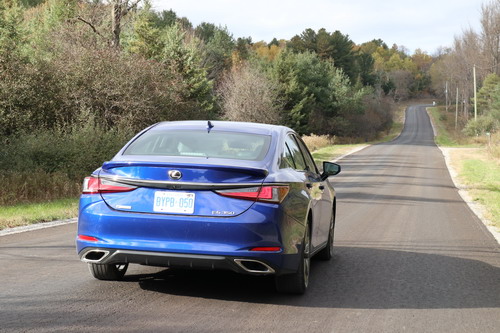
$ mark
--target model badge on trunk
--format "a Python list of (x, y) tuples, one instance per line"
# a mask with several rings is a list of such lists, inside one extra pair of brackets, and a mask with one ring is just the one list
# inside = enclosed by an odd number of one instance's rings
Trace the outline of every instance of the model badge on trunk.
[(182, 175), (182, 173), (178, 170), (170, 170), (168, 173), (169, 177), (174, 180), (177, 180), (181, 179)]

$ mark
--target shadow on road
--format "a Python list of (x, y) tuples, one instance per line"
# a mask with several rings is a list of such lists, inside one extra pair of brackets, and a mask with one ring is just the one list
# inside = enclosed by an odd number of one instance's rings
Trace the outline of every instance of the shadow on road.
[(314, 261), (312, 268), (312, 281), (307, 294), (302, 296), (282, 295), (275, 292), (272, 277), (255, 277), (240, 275), (230, 272), (186, 271), (167, 269), (153, 275), (130, 275), (125, 278), (129, 282), (138, 282), (142, 289), (158, 293), (232, 301), (312, 307), (336, 308), (379, 309), (485, 308), (500, 308), (500, 295), (498, 291), (500, 287), (500, 269), (479, 261), (432, 254), (356, 247), (336, 247), (337, 253), (333, 262)]

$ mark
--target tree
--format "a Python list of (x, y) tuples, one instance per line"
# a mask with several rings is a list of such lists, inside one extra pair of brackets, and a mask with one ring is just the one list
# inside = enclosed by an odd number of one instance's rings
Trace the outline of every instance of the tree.
[(343, 134), (349, 130), (351, 125), (347, 119), (348, 114), (362, 112), (361, 105), (361, 99), (365, 93), (363, 89), (359, 90), (352, 87), (348, 78), (341, 69), (335, 68), (331, 62), (323, 61), (313, 52), (297, 53), (286, 50), (280, 53), (272, 65), (271, 70), (272, 76), (280, 85), (280, 94), (283, 98), (284, 106), (283, 122), (303, 135), (313, 132), (317, 134)]
[(111, 8), (111, 28), (112, 34), (111, 45), (114, 47), (120, 47), (120, 37), (122, 26), (121, 20), (132, 10), (137, 7), (137, 5), (143, 0), (110, 0)]
[(47, 5), (44, 18), (45, 30), (47, 31), (55, 29), (58, 26), (64, 23), (65, 21), (75, 17), (77, 8), (77, 2), (73, 0), (47, 0), (46, 3)]
[(203, 66), (207, 69), (208, 77), (210, 80), (219, 78), (224, 71), (230, 69), (232, 64), (232, 53), (235, 47), (235, 43), (233, 38), (226, 27), (217, 26), (209, 24), (201, 24), (195, 31), (195, 35), (197, 36), (204, 41)]
[(232, 62), (237, 63), (242, 60), (248, 60), (250, 56), (250, 49), (252, 44), (252, 38), (250, 37), (243, 38), (239, 37), (236, 42), (236, 49), (235, 49), (237, 61)]
[(273, 77), (280, 85), (280, 93), (283, 97), (284, 101), (284, 123), (302, 134), (308, 133), (312, 130), (308, 127), (309, 117), (315, 107), (318, 107), (317, 102), (326, 102), (325, 95), (319, 91), (322, 87), (325, 91), (328, 85), (326, 77), (326, 72), (323, 67), (327, 63), (322, 63), (315, 53), (308, 52), (302, 53), (294, 53), (286, 51), (280, 53), (273, 65)]
[[(112, 47), (116, 48), (120, 48), (120, 42), (122, 27), (122, 21), (131, 11), (136, 9), (139, 4), (142, 0), (108, 0), (109, 7), (111, 10), (110, 20), (111, 22), (111, 37), (109, 43)], [(89, 26), (93, 32), (102, 37), (107, 38), (99, 30), (91, 19), (85, 18), (79, 15), (77, 19)], [(100, 1), (95, 1), (94, 6), (100, 7), (102, 5)], [(148, 0), (145, 0), (146, 4), (150, 4)]]
[(477, 94), (477, 105), (479, 114), (488, 114), (494, 104), (496, 95), (497, 95), (500, 88), (500, 77), (496, 74), (489, 74), (484, 80), (481, 88)]
[(262, 41), (263, 42), (254, 43), (252, 47), (258, 57), (267, 61), (271, 62), (275, 60), (277, 55), (284, 49), (284, 44), (280, 45), (276, 40), (276, 43), (268, 44)]
[(375, 61), (371, 54), (361, 53), (357, 59), (357, 63), (359, 71), (360, 79), (360, 83), (365, 86), (374, 86), (377, 82), (377, 77), (374, 71), (374, 67)]
[(335, 67), (342, 69), (352, 82), (356, 82), (357, 78), (357, 74), (356, 61), (357, 55), (354, 49), (354, 42), (350, 39), (348, 35), (343, 35), (340, 31), (336, 30), (331, 36), (331, 42), (334, 47), (332, 53), (332, 58), (333, 58)]
[(273, 45), (278, 47), (280, 46), (280, 42), (275, 38), (273, 38), (273, 39), (268, 45), (269, 47), (273, 46)]
[(483, 46), (483, 50), (487, 66), (491, 68), (494, 73), (500, 75), (500, 1), (492, 1), (481, 6), (481, 24), (482, 30), (481, 35), (481, 39)]
[(195, 35), (206, 43), (214, 37), (217, 28), (214, 23), (213, 25), (212, 23), (202, 22), (195, 29)]
[(31, 90), (27, 83), (29, 78), (25, 70), (26, 62), (20, 51), (21, 45), (25, 43), (25, 37), (24, 32), (21, 28), (22, 16), (22, 8), (18, 0), (6, 0), (0, 3), (0, 134), (9, 134), (15, 131), (29, 121), (30, 113), (22, 109), (29, 101), (27, 90)]
[(351, 82), (356, 82), (358, 73), (356, 62), (357, 54), (354, 48), (355, 45), (348, 35), (343, 35), (340, 31), (336, 31), (330, 34), (324, 29), (320, 29), (317, 33), (312, 29), (306, 29), (301, 35), (297, 35), (293, 37), (287, 47), (295, 53), (302, 53), (306, 51), (315, 52), (323, 61), (332, 61), (334, 66), (343, 70), (346, 75), (350, 78)]
[(246, 62), (244, 65), (228, 73), (223, 79), (218, 90), (221, 102), (221, 107), (223, 111), (223, 117), (235, 121), (241, 121), (258, 122), (276, 124), (280, 124), (281, 116), (282, 104), (280, 100), (278, 85), (270, 80), (262, 71)]
[(145, 3), (147, 4), (140, 10), (133, 24), (133, 32), (130, 38), (127, 42), (127, 48), (129, 52), (141, 55), (147, 59), (156, 59), (158, 60), (161, 54), (164, 44), (161, 38), (162, 29), (158, 27), (157, 20), (157, 16), (154, 11), (152, 11), (149, 3)]
[(177, 17), (176, 13), (172, 10), (164, 10), (160, 13), (154, 12), (155, 16), (155, 19), (154, 19), (156, 27), (160, 29), (174, 25), (177, 21)]
[(385, 50), (389, 49), (388, 48), (387, 44), (382, 41), (384, 40), (379, 39), (375, 39), (371, 41), (364, 43), (360, 45), (360, 50), (362, 53), (369, 54), (374, 54), (377, 50), (379, 47)]
[(392, 91), (392, 95), (395, 101), (405, 100), (409, 98), (410, 94), (410, 87), (413, 82), (413, 76), (410, 71), (402, 70), (394, 70), (389, 73), (390, 82), (392, 82), (394, 87)]
[(198, 118), (215, 117), (214, 101), (214, 97), (212, 93), (213, 86), (213, 82), (208, 78), (206, 69), (203, 65), (203, 57), (202, 42), (193, 33), (183, 30), (180, 24), (176, 24), (166, 29), (163, 36), (164, 46), (161, 56), (161, 61), (173, 74), (178, 76), (182, 79), (183, 85), (183, 96), (185, 103), (190, 105), (185, 109), (191, 111), (185, 114), (185, 118)]

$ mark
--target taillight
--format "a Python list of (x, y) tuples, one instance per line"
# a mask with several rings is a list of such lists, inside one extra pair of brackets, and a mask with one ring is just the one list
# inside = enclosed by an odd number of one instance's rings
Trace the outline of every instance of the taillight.
[(107, 193), (126, 192), (131, 191), (137, 188), (136, 186), (127, 185), (95, 177), (86, 177), (83, 183), (82, 194), (90, 194)]
[(270, 186), (266, 186), (238, 189), (224, 190), (220, 190), (214, 191), (222, 196), (246, 200), (258, 201), (263, 202), (280, 203), (285, 198), (289, 191), (289, 186), (285, 185), (281, 185), (277, 186), (274, 185)]

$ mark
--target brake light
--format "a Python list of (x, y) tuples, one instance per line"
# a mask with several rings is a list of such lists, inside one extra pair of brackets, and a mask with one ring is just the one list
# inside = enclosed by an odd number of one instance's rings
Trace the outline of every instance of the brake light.
[(83, 183), (82, 194), (90, 194), (107, 193), (126, 192), (131, 191), (137, 188), (136, 186), (127, 185), (95, 177), (86, 177)]
[(285, 198), (289, 191), (289, 186), (285, 185), (281, 185), (277, 186), (273, 185), (274, 186), (266, 186), (238, 189), (224, 190), (220, 190), (214, 191), (222, 196), (246, 200), (258, 201), (263, 202), (280, 203)]

